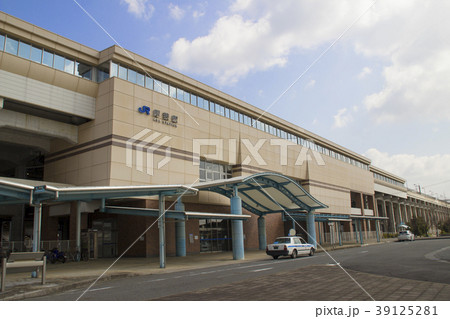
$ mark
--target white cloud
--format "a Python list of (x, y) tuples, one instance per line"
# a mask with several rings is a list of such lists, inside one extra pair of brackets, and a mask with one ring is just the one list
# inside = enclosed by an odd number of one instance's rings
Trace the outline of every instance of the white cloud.
[(334, 114), (334, 121), (333, 128), (341, 128), (345, 127), (350, 123), (353, 121), (353, 117), (348, 112), (347, 108), (341, 108), (335, 116)]
[(128, 12), (134, 15), (138, 18), (146, 20), (149, 20), (152, 16), (155, 9), (153, 5), (147, 0), (121, 0), (121, 2), (127, 4), (128, 6)]
[(372, 73), (372, 69), (368, 67), (364, 67), (360, 73), (359, 73), (357, 77), (359, 78), (357, 79), (362, 79), (366, 77), (366, 76), (371, 74)]
[(306, 89), (310, 89), (314, 87), (316, 83), (316, 80), (313, 79), (311, 80), (307, 83), (305, 87)]
[(366, 97), (364, 103), (367, 110), (372, 113), (378, 122), (390, 121), (415, 120), (419, 119), (424, 122), (450, 121), (450, 109), (447, 105), (450, 98), (450, 44), (447, 40), (450, 36), (450, 22), (447, 17), (450, 7), (450, 2), (426, 0), (409, 0), (407, 1), (378, 1), (374, 10), (367, 15), (366, 28), (362, 28), (357, 31), (358, 35), (354, 42), (356, 51), (368, 57), (376, 57), (386, 60), (382, 75), (385, 82), (382, 89)]
[[(361, 104), (377, 122), (418, 119), (427, 122), (450, 121), (450, 80), (450, 20), (447, 16), (450, 11), (450, 2), (430, 0), (378, 0), (372, 8), (339, 40), (338, 45), (351, 47), (360, 55), (381, 64), (383, 84), (381, 88), (368, 95)], [(173, 44), (168, 65), (181, 71), (214, 76), (220, 85), (232, 85), (251, 72), (264, 71), (271, 68), (285, 66), (292, 53), (309, 51), (332, 42), (363, 12), (372, 4), (371, 0), (312, 1), (300, 0), (273, 1), (269, 0), (235, 0), (230, 6), (227, 14), (218, 19), (215, 24), (205, 35), (192, 39), (181, 38)], [(369, 64), (358, 76), (363, 78), (374, 72)]]
[(421, 188), (425, 188), (426, 192), (432, 191), (439, 194), (446, 193), (448, 198), (450, 194), (450, 167), (448, 164), (450, 161), (450, 154), (423, 156), (418, 156), (411, 154), (398, 154), (392, 155), (382, 152), (374, 148), (370, 148), (364, 155), (372, 160), (372, 164), (401, 177), (407, 179), (408, 187), (414, 189), (414, 184), (421, 185)]
[(354, 2), (351, 8), (336, 1), (306, 1), (290, 0), (276, 2), (267, 0), (237, 0), (231, 5), (229, 14), (220, 17), (206, 35), (190, 40), (183, 38), (179, 39), (173, 44), (170, 56), (169, 66), (184, 72), (192, 72), (203, 75), (213, 75), (220, 84), (233, 84), (250, 72), (265, 70), (274, 67), (280, 67), (284, 66), (293, 50), (310, 49), (336, 38), (339, 34), (340, 30), (344, 30), (356, 16), (356, 12), (362, 12), (364, 7), (367, 8), (369, 1), (362, 1)]
[(172, 18), (176, 20), (180, 20), (184, 17), (185, 13), (185, 10), (184, 10), (177, 5), (170, 3), (168, 7), (169, 9), (169, 13)]

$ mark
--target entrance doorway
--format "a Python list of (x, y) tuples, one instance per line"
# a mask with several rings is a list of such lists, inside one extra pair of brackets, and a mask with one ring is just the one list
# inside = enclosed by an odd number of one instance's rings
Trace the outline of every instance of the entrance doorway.
[(104, 219), (98, 219), (92, 221), (92, 230), (97, 231), (98, 255), (98, 257), (103, 258), (109, 258), (117, 256), (117, 223), (116, 219), (112, 218), (106, 218)]
[(231, 251), (231, 229), (229, 220), (219, 219), (200, 219), (199, 222), (200, 246), (200, 252), (210, 252)]

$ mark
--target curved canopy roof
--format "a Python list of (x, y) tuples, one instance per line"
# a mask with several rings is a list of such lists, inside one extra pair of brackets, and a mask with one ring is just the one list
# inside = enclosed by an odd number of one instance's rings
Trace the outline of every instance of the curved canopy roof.
[(309, 211), (328, 207), (312, 196), (300, 185), (295, 181), (286, 176), (275, 173), (268, 172), (266, 173), (259, 173), (247, 176), (241, 176), (228, 179), (199, 183), (192, 186), (200, 191), (209, 191), (221, 194), (230, 198), (233, 197), (234, 189), (236, 187), (242, 202), (243, 207), (253, 213), (259, 215), (264, 215), (270, 213)]

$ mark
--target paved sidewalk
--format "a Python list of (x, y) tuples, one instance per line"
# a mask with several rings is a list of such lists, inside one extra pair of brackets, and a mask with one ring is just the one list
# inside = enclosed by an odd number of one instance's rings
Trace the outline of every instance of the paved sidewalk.
[[(40, 285), (40, 278), (31, 278), (31, 270), (18, 272), (7, 271), (5, 292), (0, 293), (0, 300), (21, 300), (79, 288), (87, 288), (91, 284), (109, 268), (111, 268), (102, 276), (101, 281), (132, 276), (168, 273), (185, 270), (190, 270), (251, 261), (265, 260), (269, 258), (264, 251), (245, 251), (245, 261), (233, 261), (231, 252), (198, 254), (185, 257), (167, 257), (166, 269), (159, 268), (159, 258), (123, 258), (114, 264), (115, 259), (101, 259), (77, 262), (68, 262), (64, 264), (48, 264), (46, 285)], [(336, 292), (330, 289), (330, 283), (340, 283), (348, 285), (353, 283), (342, 270), (331, 267), (313, 266), (307, 279), (309, 282), (304, 281), (305, 277), (295, 273), (295, 277), (302, 278), (302, 282), (296, 283), (289, 281), (285, 282), (282, 275), (272, 276), (280, 279), (279, 281), (267, 280), (273, 285), (266, 285), (263, 281), (259, 281), (262, 286), (255, 286), (254, 290), (259, 292), (266, 289), (268, 293), (279, 292), (278, 288), (295, 287), (296, 300), (333, 300)], [(425, 298), (424, 300), (450, 300), (449, 291), (447, 285), (371, 275), (357, 272), (349, 271), (359, 280), (365, 283), (364, 287), (375, 287), (376, 292), (369, 293), (386, 300), (396, 300), (398, 294), (403, 295), (405, 290), (428, 292), (419, 295), (409, 294), (404, 296), (410, 300), (423, 300), (418, 298)], [(356, 300), (366, 300), (367, 295), (361, 293), (361, 289), (354, 289), (350, 285), (345, 290), (352, 291), (352, 295), (338, 293), (339, 298), (348, 298)], [(247, 285), (243, 288), (239, 285), (234, 284), (224, 288), (233, 295), (233, 285), (240, 291), (243, 298), (238, 300), (247, 300), (244, 296), (255, 296), (254, 292), (246, 291), (253, 285)], [(263, 294), (262, 300), (277, 300), (277, 297), (269, 294)], [(337, 249), (359, 247), (356, 243), (335, 248)], [(214, 300), (232, 300), (224, 296)], [(188, 296), (184, 295), (173, 298), (184, 298), (191, 300)], [(303, 299), (303, 294), (308, 295), (310, 299)], [(214, 287), (212, 289), (208, 294), (214, 295)], [(324, 248), (330, 251), (330, 246)], [(393, 240), (382, 240), (388, 242)], [(435, 291), (439, 292), (433, 295)]]

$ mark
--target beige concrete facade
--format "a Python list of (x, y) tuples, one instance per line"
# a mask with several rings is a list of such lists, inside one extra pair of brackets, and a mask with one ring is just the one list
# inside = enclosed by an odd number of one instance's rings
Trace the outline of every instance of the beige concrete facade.
[[(131, 52), (112, 46), (100, 52), (0, 12), (0, 41), (22, 42), (57, 56), (61, 56), (68, 67), (80, 63), (91, 67), (90, 79), (72, 69), (72, 73), (46, 65), (7, 51), (6, 42), (0, 53), (0, 83), (6, 83), (0, 89), (2, 104), (0, 123), (0, 141), (5, 141), (9, 135), (16, 134), (15, 143), (24, 148), (33, 146), (35, 152), (38, 148), (45, 158), (42, 180), (81, 186), (99, 186), (165, 184), (196, 184), (200, 178), (199, 160), (231, 167), (233, 177), (271, 171), (285, 175), (296, 181), (313, 196), (329, 207), (315, 212), (322, 215), (371, 217), (384, 216), (379, 213), (380, 200), (385, 200), (385, 196), (394, 196), (399, 199), (396, 215), (413, 216), (416, 205), (401, 204), (405, 198), (428, 205), (440, 209), (438, 215), (442, 219), (450, 214), (448, 205), (412, 194), (403, 186), (394, 185), (374, 178), (374, 171), (404, 184), (404, 180), (380, 169), (369, 169), (370, 160), (315, 134), (186, 76)], [(202, 192), (196, 196), (183, 199), (186, 204), (200, 211), (229, 210), (229, 199), (214, 193)], [(119, 249), (133, 237), (134, 232), (124, 224), (145, 226), (152, 222), (152, 218), (106, 216), (113, 219), (119, 234)], [(278, 215), (267, 217), (267, 240), (272, 241), (276, 236), (283, 235), (289, 225)], [(247, 249), (258, 249), (257, 216), (253, 215), (244, 225)], [(152, 234), (147, 236), (131, 254), (148, 256), (156, 254)], [(146, 78), (145, 84), (123, 79), (119, 73), (123, 71)], [(356, 226), (355, 222), (339, 222), (339, 227), (351, 237)], [(97, 219), (104, 218), (95, 214), (83, 214), (83, 225), (88, 228)], [(362, 223), (366, 236), (375, 231), (376, 221), (367, 219)], [(200, 236), (198, 222), (189, 221), (187, 232), (195, 238)], [(226, 114), (200, 108), (200, 99), (207, 100)], [(54, 230), (48, 229), (49, 239), (56, 234), (55, 229), (58, 225), (49, 214), (47, 218)], [(28, 119), (13, 125), (2, 120), (7, 116)], [(188, 253), (200, 252), (200, 243), (196, 240), (188, 246)], [(173, 88), (188, 95), (190, 103), (171, 94)], [(153, 207), (155, 202), (149, 199), (134, 204), (140, 207)], [(317, 223), (317, 232), (321, 232), (325, 241), (329, 228)], [(32, 133), (36, 139), (32, 146), (24, 140)], [(157, 88), (154, 80), (166, 86), (169, 92)], [(240, 116), (246, 116), (256, 127), (242, 121)], [(236, 120), (226, 113), (240, 113)], [(147, 86), (147, 78), (155, 85), (152, 89)], [(173, 243), (169, 241), (169, 253), (173, 253)], [(0, 144), (6, 151), (11, 146)], [(168, 231), (173, 241), (171, 225)], [(144, 106), (149, 108), (146, 114)]]

